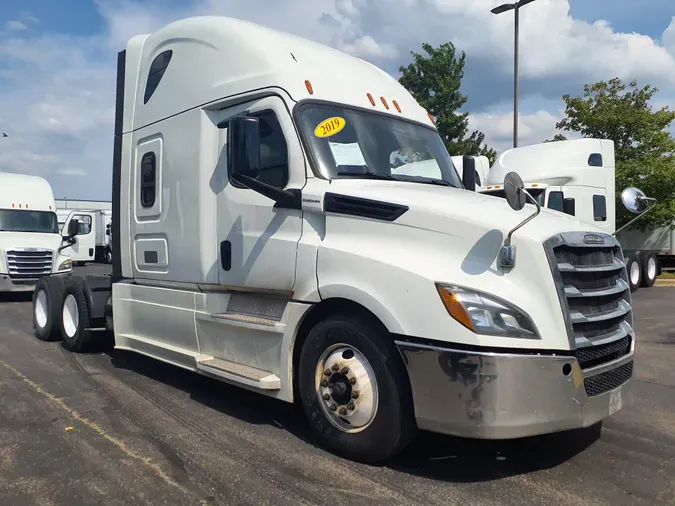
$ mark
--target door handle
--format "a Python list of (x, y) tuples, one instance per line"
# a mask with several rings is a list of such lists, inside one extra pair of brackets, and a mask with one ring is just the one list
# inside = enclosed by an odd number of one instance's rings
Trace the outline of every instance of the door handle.
[(221, 265), (223, 270), (228, 271), (231, 269), (232, 251), (231, 242), (227, 240), (220, 243), (220, 251)]

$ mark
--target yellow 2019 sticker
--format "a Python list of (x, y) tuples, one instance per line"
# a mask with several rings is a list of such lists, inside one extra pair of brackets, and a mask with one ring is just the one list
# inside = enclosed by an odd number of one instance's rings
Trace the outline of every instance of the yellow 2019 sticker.
[(314, 132), (316, 136), (322, 138), (329, 137), (336, 134), (342, 130), (346, 126), (346, 122), (344, 118), (340, 117), (332, 117), (323, 121), (316, 127)]

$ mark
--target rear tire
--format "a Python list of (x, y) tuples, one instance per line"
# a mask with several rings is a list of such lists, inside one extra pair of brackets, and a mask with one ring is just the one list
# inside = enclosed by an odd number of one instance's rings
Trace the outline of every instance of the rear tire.
[(304, 342), (299, 361), (299, 389), (302, 405), (313, 432), (326, 447), (351, 460), (372, 464), (388, 459), (404, 448), (414, 436), (416, 429), (412, 396), (406, 371), (389, 335), (370, 319), (341, 314), (332, 316), (314, 326)]
[(634, 292), (638, 290), (641, 284), (642, 276), (642, 269), (638, 258), (636, 254), (632, 254), (627, 257), (626, 264), (627, 274), (631, 292)]
[(92, 334), (90, 328), (90, 310), (85, 293), (84, 280), (78, 277), (73, 277), (66, 285), (61, 306), (60, 323), (61, 334), (63, 341), (63, 346), (68, 350), (74, 352), (81, 352), (85, 351), (91, 342)]
[(60, 329), (61, 311), (65, 288), (65, 282), (63, 277), (58, 275), (41, 277), (37, 283), (32, 297), (33, 305), (33, 319), (34, 335), (39, 339), (45, 341), (52, 341), (59, 340), (61, 336)]
[(648, 253), (643, 257), (642, 268), (642, 272), (641, 287), (652, 287), (656, 280), (658, 272), (658, 262), (655, 253)]

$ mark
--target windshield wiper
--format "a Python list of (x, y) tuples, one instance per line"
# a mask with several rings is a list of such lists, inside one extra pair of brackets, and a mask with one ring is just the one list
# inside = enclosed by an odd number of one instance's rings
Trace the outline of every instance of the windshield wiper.
[(455, 185), (447, 181), (440, 179), (433, 178), (421, 176), (404, 175), (400, 175), (396, 178), (401, 181), (419, 182), (419, 183), (436, 185), (443, 186), (456, 187)]
[(363, 178), (383, 180), (399, 181), (401, 180), (391, 175), (382, 173), (366, 172), (355, 173), (347, 172), (337, 172), (337, 177), (348, 177)]

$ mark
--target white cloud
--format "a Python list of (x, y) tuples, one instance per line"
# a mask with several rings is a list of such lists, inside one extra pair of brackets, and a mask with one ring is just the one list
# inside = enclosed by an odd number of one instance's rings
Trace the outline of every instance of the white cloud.
[[(469, 96), (470, 126), (485, 131), (488, 142), (499, 150), (510, 147), (512, 134), (511, 97), (513, 14), (491, 15), (495, 0), (264, 0), (244, 2), (237, 0), (193, 0), (188, 6), (168, 8), (166, 1), (102, 0), (96, 1), (106, 25), (103, 33), (88, 37), (40, 32), (46, 25), (29, 13), (23, 13), (18, 22), (30, 30), (7, 30), (0, 35), (0, 131), (6, 131), (11, 137), (0, 139), (0, 169), (47, 175), (59, 196), (109, 198), (116, 54), (134, 34), (150, 32), (175, 19), (192, 15), (217, 14), (242, 18), (322, 42), (370, 60), (396, 75), (398, 66), (410, 62), (410, 51), (420, 51), (423, 41), (436, 45), (450, 40), (467, 53), (468, 61), (464, 90)], [(640, 84), (654, 84), (660, 88), (659, 101), (675, 96), (675, 16), (659, 42), (639, 33), (616, 33), (607, 22), (588, 23), (571, 18), (567, 0), (538, 0), (521, 11), (521, 101), (535, 93), (541, 105), (531, 104), (520, 120), (520, 145), (538, 142), (555, 135), (554, 126), (561, 114), (560, 96), (566, 92), (579, 93), (582, 84), (616, 76), (626, 80), (638, 77)]]
[(28, 27), (22, 22), (18, 20), (10, 20), (5, 23), (5, 29), (9, 31), (18, 31), (27, 30)]

